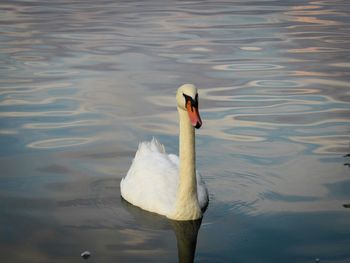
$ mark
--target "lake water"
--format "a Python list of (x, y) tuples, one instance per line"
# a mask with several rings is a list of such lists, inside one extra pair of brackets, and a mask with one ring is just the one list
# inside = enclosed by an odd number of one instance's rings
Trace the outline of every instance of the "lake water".
[[(5, 0), (0, 3), (0, 240), (1, 262), (83, 262), (80, 253), (87, 251), (91, 252), (90, 262), (188, 262), (195, 253), (195, 262), (345, 262), (350, 262), (350, 199), (350, 146), (350, 6), (347, 0), (323, 1), (242, 0), (232, 1), (64, 1), (19, 1)], [(132, 207), (120, 198), (119, 182), (128, 170), (139, 142), (156, 136), (171, 154), (178, 152), (177, 121), (175, 95), (177, 87), (189, 81), (199, 87), (200, 107), (203, 125), (197, 132), (197, 165), (205, 180), (210, 193), (210, 203), (202, 222), (177, 223)]]

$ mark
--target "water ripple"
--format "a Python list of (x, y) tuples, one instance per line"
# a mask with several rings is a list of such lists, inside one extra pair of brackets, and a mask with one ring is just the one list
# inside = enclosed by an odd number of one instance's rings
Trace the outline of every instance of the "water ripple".
[(335, 135), (327, 135), (321, 136), (323, 135), (319, 136), (293, 136), (289, 137), (290, 140), (307, 145), (309, 148), (311, 144), (312, 146), (312, 152), (316, 154), (335, 154), (341, 152), (345, 153), (348, 152), (349, 148), (349, 136)]
[[(5, 0), (0, 3), (1, 14), (0, 19), (0, 166), (5, 172), (0, 175), (1, 198), (6, 209), (0, 210), (0, 221), (4, 223), (8, 249), (3, 257), (9, 262), (19, 262), (24, 254), (33, 263), (55, 257), (59, 262), (74, 261), (78, 246), (94, 247), (102, 262), (108, 262), (117, 255), (121, 261), (173, 261), (175, 249), (163, 240), (170, 234), (159, 227), (151, 231), (141, 227), (120, 201), (119, 182), (128, 169), (138, 142), (156, 136), (165, 144), (169, 152), (178, 152), (178, 119), (174, 97), (178, 86), (191, 81), (199, 87), (199, 104), (203, 125), (197, 132), (197, 164), (209, 188), (211, 202), (203, 220), (205, 231), (200, 233), (199, 261), (248, 262), (261, 262), (261, 243), (254, 251), (254, 240), (266, 240), (265, 235), (285, 237), (287, 249), (277, 249), (272, 237), (265, 245), (263, 255), (266, 262), (283, 261), (292, 262), (309, 261), (313, 252), (329, 261), (349, 262), (348, 240), (343, 229), (349, 229), (349, 220), (345, 220), (342, 204), (349, 203), (348, 183), (349, 171), (343, 164), (348, 162), (350, 126), (349, 59), (350, 32), (349, 5), (345, 0), (329, 1), (241, 1), (103, 1), (27, 1)], [(296, 238), (288, 223), (298, 221), (300, 238)], [(74, 228), (69, 234), (74, 242), (66, 243), (64, 234), (67, 227)], [(213, 244), (212, 233), (226, 242)], [(37, 228), (27, 227), (27, 222), (36, 222)], [(312, 244), (311, 251), (300, 248)], [(314, 232), (318, 238), (308, 242)], [(239, 253), (248, 247), (251, 253)], [(332, 217), (341, 219), (330, 223)], [(155, 246), (160, 248), (152, 255)]]
[(62, 129), (72, 127), (77, 127), (90, 126), (88, 127), (95, 126), (100, 126), (104, 124), (105, 124), (105, 122), (98, 120), (77, 120), (79, 121), (74, 121), (68, 122), (70, 121), (60, 123), (56, 122), (52, 123), (53, 122), (43, 123), (44, 122), (38, 123), (27, 123), (22, 126), (22, 128), (27, 129), (46, 129), (44, 130), (51, 129)]
[(78, 138), (80, 137), (72, 138), (67, 137), (63, 138), (56, 138), (44, 140), (35, 141), (28, 144), (27, 147), (37, 149), (45, 149), (62, 148), (71, 147), (89, 143), (90, 143), (95, 140), (94, 139), (90, 137), (91, 138)]
[[(227, 161), (219, 166), (229, 169), (232, 162), (227, 156), (243, 161), (236, 166), (245, 168), (244, 161), (258, 170), (245, 173), (251, 175), (265, 169), (284, 164), (300, 155), (324, 155), (344, 152), (349, 122), (348, 62), (347, 58), (349, 39), (346, 14), (338, 4), (330, 5), (320, 2), (290, 4), (272, 1), (242, 3), (238, 1), (234, 6), (210, 1), (199, 5), (193, 2), (172, 3), (166, 6), (153, 3), (107, 1), (101, 9), (90, 3), (75, 2), (68, 6), (58, 2), (45, 5), (14, 1), (0, 4), (4, 11), (0, 19), (2, 23), (0, 98), (1, 137), (19, 139), (19, 143), (29, 149), (63, 149), (105, 140), (120, 141), (133, 146), (138, 139), (152, 135), (163, 136), (168, 142), (177, 136), (177, 115), (173, 97), (175, 87), (184, 82), (195, 82), (200, 89), (200, 106), (204, 123), (197, 140), (205, 147), (214, 141), (215, 145), (236, 146), (222, 151), (219, 157)], [(260, 185), (257, 196), (243, 200), (238, 200), (237, 204), (259, 205), (254, 201), (266, 198), (263, 193), (280, 193), (279, 191), (264, 191), (274, 185), (264, 181), (255, 180), (244, 182), (243, 177), (238, 176), (242, 192), (249, 184)], [(291, 196), (282, 192), (278, 197)], [(213, 147), (203, 151), (214, 152)]]
[[(253, 86), (269, 88), (273, 88), (273, 87), (282, 92), (286, 90), (285, 88), (290, 88), (294, 88), (303, 86), (303, 83), (297, 81), (289, 80), (254, 80), (256, 81), (252, 81), (247, 85)], [(265, 89), (261, 91), (265, 91), (267, 89)], [(299, 88), (298, 90), (294, 90), (299, 92)], [(287, 94), (289, 90), (287, 89), (287, 93), (286, 91)]]
[(267, 71), (281, 69), (283, 68), (283, 66), (271, 64), (250, 64), (246, 63), (248, 64), (234, 64), (218, 65), (213, 67), (213, 69), (217, 70), (240, 71)]

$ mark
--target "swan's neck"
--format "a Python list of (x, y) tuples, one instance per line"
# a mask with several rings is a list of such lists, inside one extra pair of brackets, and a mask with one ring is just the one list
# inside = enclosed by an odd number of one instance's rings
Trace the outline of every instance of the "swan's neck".
[(173, 219), (180, 220), (192, 220), (197, 219), (202, 217), (201, 210), (199, 206), (197, 194), (196, 169), (195, 164), (195, 133), (194, 128), (191, 124), (187, 112), (181, 109), (178, 109), (179, 113), (179, 121), (180, 125), (179, 138), (179, 157), (180, 161), (179, 168), (179, 182), (176, 202), (175, 209), (175, 215)]

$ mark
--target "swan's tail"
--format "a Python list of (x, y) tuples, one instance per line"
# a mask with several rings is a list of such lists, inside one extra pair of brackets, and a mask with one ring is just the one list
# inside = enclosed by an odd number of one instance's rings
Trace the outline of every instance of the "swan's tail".
[(166, 153), (164, 145), (159, 142), (154, 136), (153, 139), (150, 141), (148, 141), (140, 142), (138, 149), (136, 153), (135, 158), (136, 158), (139, 156), (146, 155), (152, 152), (157, 152), (165, 154)]

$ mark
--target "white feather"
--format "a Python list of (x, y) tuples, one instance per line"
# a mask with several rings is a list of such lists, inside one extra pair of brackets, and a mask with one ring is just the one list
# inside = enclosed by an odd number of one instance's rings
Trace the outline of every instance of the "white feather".
[[(163, 145), (154, 138), (149, 142), (142, 142), (140, 143), (131, 166), (126, 176), (121, 180), (121, 194), (123, 198), (134, 205), (146, 210), (167, 216), (171, 214), (175, 208), (176, 196), (178, 187), (179, 175), (179, 159), (177, 155), (171, 154), (167, 154)], [(197, 181), (198, 202), (202, 210), (208, 205), (208, 194), (206, 186), (198, 171), (196, 175)]]

